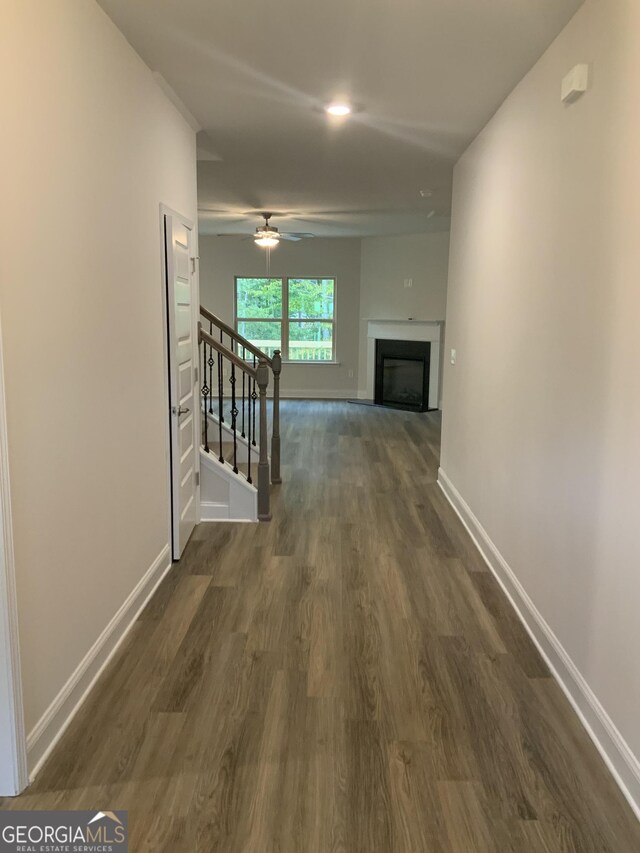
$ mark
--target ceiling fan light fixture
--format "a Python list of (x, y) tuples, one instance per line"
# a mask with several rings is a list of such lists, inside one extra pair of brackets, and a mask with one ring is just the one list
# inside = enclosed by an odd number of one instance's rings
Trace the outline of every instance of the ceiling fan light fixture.
[(279, 236), (272, 234), (256, 234), (254, 241), (257, 246), (264, 248), (272, 248), (278, 246), (280, 240)]
[(333, 102), (325, 105), (325, 111), (330, 115), (338, 117), (345, 117), (349, 115), (353, 112), (352, 106), (344, 102)]

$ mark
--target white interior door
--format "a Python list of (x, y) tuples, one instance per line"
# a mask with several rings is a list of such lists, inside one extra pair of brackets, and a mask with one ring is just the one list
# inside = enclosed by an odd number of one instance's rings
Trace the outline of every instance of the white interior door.
[(197, 521), (197, 486), (196, 481), (197, 459), (198, 396), (196, 389), (197, 344), (195, 338), (196, 321), (194, 296), (196, 291), (192, 266), (193, 227), (175, 214), (165, 214), (165, 220), (168, 326), (170, 429), (171, 441), (172, 538), (174, 559), (179, 559)]
[(2, 351), (2, 342), (0, 338), (0, 797), (16, 795), (28, 785), (26, 749), (22, 703), (22, 682), (21, 678), (18, 621), (11, 511), (11, 495), (9, 475), (9, 459)]

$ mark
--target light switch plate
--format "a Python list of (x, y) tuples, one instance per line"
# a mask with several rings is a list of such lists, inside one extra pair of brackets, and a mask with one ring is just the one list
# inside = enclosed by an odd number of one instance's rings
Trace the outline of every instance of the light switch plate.
[(450, 363), (455, 366), (457, 357), (457, 350), (452, 348), (450, 352)]

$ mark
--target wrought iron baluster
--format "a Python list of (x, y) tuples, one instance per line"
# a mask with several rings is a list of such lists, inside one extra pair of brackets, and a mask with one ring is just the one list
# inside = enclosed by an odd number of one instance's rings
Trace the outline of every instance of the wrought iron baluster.
[(217, 363), (218, 365), (218, 401), (219, 407), (218, 411), (219, 429), (219, 460), (222, 464), (224, 461), (223, 450), (222, 431), (223, 415), (222, 417), (223, 407), (223, 365), (222, 354), (218, 353)]
[[(246, 437), (245, 432), (245, 386), (246, 378), (244, 370), (242, 372), (242, 410), (241, 431), (241, 435), (244, 439)], [(242, 355), (243, 363), (247, 364), (246, 363), (246, 351), (243, 345), (242, 351)]]
[(236, 387), (235, 364), (231, 363), (231, 370), (230, 382), (231, 386), (231, 424), (233, 435), (233, 469), (234, 473), (238, 474), (237, 459), (237, 435), (236, 424), (238, 412), (236, 404)]
[[(252, 401), (252, 413), (250, 412), (249, 416), (253, 418), (252, 437), (252, 442), (253, 446), (256, 446), (256, 402), (258, 396), (256, 390), (256, 383), (255, 379), (252, 379), (252, 391), (251, 395)], [(253, 359), (253, 364), (254, 370), (256, 367), (256, 357), (254, 354)]]
[[(222, 403), (223, 397), (223, 379), (219, 369), (219, 399), (220, 403), (219, 412), (219, 419), (222, 424), (224, 421), (224, 412)], [(223, 344), (223, 332), (220, 328), (220, 343)], [(219, 355), (219, 366), (221, 362), (221, 355)]]
[[(209, 346), (209, 357), (208, 361), (209, 371), (209, 388), (213, 390), (213, 368), (214, 362), (213, 351), (213, 347)], [(211, 392), (209, 399), (209, 406), (208, 410), (210, 414), (213, 414), (213, 397)], [(210, 334), (213, 338), (213, 324), (210, 320)], [(205, 405), (205, 420), (207, 417), (207, 408)], [(206, 373), (202, 375), (206, 375)]]
[(204, 399), (204, 448), (207, 453), (209, 453), (208, 437), (208, 420), (207, 409), (208, 405), (207, 400), (212, 389), (207, 385), (206, 376), (207, 348), (206, 343), (203, 343), (203, 383), (201, 391)]
[[(247, 440), (247, 452), (248, 468), (247, 479), (248, 483), (252, 483), (251, 470), (252, 452), (252, 443), (251, 438), (252, 434), (251, 423), (251, 411), (249, 407), (248, 427)], [(248, 388), (251, 389), (251, 377), (248, 377)]]

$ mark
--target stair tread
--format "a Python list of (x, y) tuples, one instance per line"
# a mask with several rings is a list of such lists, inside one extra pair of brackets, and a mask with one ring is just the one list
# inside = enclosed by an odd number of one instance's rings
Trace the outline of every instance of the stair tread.
[[(222, 454), (225, 461), (233, 467), (233, 442), (223, 442), (222, 447)], [(248, 470), (248, 466), (247, 462), (237, 461), (237, 469), (247, 476)], [(219, 449), (217, 443), (211, 447), (212, 452), (217, 454)]]

